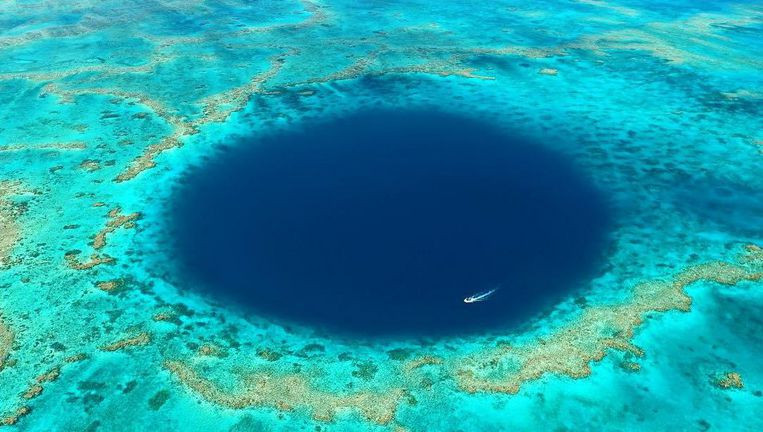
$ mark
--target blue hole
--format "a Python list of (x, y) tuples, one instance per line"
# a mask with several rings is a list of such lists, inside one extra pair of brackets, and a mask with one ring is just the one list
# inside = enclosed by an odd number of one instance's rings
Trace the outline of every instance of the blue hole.
[[(171, 217), (181, 272), (217, 296), (283, 322), (296, 322), (348, 334), (368, 336), (436, 336), (462, 334), (515, 325), (535, 315), (598, 271), (611, 220), (604, 196), (564, 157), (524, 139), (502, 133), (486, 124), (440, 113), (376, 111), (307, 126), (303, 130), (243, 140), (210, 163), (188, 175), (176, 195)], [(496, 292), (483, 302), (464, 303), (464, 297), (499, 287)]]

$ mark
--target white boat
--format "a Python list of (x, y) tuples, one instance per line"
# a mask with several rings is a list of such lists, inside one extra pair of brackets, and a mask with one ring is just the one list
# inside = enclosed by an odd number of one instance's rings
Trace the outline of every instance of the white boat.
[(475, 294), (471, 296), (464, 298), (464, 303), (471, 303), (480, 302), (485, 300), (489, 297), (496, 291), (499, 289), (495, 288), (488, 291), (481, 293)]

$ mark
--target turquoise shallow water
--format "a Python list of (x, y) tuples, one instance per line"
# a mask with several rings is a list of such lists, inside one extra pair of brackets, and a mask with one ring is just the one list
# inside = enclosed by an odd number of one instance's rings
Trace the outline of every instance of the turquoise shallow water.
[[(560, 430), (762, 430), (761, 283), (763, 234), (761, 227), (763, 107), (763, 10), (758, 2), (552, 1), (535, 2), (426, 2), (274, 1), (253, 3), (200, 1), (80, 2), (11, 1), (0, 4), (0, 407), (0, 422), (11, 430), (268, 430), (389, 431)], [(466, 337), (389, 339), (360, 343), (296, 325), (286, 326), (203, 296), (172, 273), (176, 258), (168, 254), (166, 212), (174, 188), (186, 173), (209, 162), (242, 136), (255, 137), (369, 109), (433, 109), (475, 119), (534, 138), (573, 161), (600, 188), (615, 198), (616, 224), (604, 271), (570, 291), (576, 293), (519, 326)]]

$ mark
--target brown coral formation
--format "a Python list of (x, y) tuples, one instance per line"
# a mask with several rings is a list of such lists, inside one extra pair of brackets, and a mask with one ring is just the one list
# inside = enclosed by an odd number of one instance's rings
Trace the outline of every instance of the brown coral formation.
[[(169, 115), (164, 109), (158, 110), (153, 106), (155, 112), (159, 113), (173, 128), (173, 133), (155, 144), (151, 145), (139, 156), (121, 173), (115, 178), (115, 182), (124, 182), (132, 179), (145, 170), (155, 167), (155, 158), (160, 154), (168, 150), (182, 146), (182, 138), (198, 133), (199, 127), (205, 124), (224, 121), (230, 114), (243, 108), (251, 95), (255, 93), (261, 92), (263, 84), (278, 73), (284, 62), (286, 54), (281, 54), (271, 58), (271, 67), (262, 73), (255, 76), (246, 84), (206, 98), (198, 103), (203, 107), (203, 117), (193, 122), (188, 122), (175, 116)], [(149, 99), (144, 97), (142, 101)]]
[(405, 394), (404, 389), (393, 389), (380, 393), (363, 391), (349, 394), (336, 394), (316, 389), (300, 375), (280, 375), (261, 371), (244, 375), (235, 390), (227, 390), (210, 380), (203, 377), (190, 366), (180, 361), (169, 360), (164, 363), (164, 367), (169, 371), (181, 382), (212, 403), (236, 409), (265, 406), (284, 411), (290, 411), (296, 409), (307, 409), (315, 420), (327, 422), (332, 421), (339, 412), (347, 410), (356, 411), (367, 420), (380, 425), (387, 425), (394, 419), (399, 402)]
[(439, 357), (429, 355), (425, 355), (417, 358), (412, 359), (404, 364), (403, 369), (407, 372), (409, 372), (427, 365), (438, 365), (443, 364), (443, 359)]
[[(406, 373), (428, 365), (442, 365), (461, 390), (469, 393), (488, 392), (516, 394), (523, 384), (549, 374), (579, 378), (588, 377), (591, 372), (591, 363), (603, 359), (611, 349), (624, 352), (630, 356), (643, 357), (644, 351), (631, 342), (635, 331), (650, 312), (689, 311), (692, 301), (686, 292), (687, 286), (702, 281), (731, 285), (746, 281), (758, 281), (763, 279), (763, 248), (749, 244), (736, 264), (714, 262), (691, 266), (665, 280), (646, 281), (635, 286), (629, 298), (620, 303), (588, 307), (570, 323), (561, 327), (546, 337), (521, 345), (499, 344), (464, 357), (449, 359), (427, 355), (405, 362), (402, 367)], [(180, 361), (168, 360), (164, 365), (178, 380), (210, 402), (232, 408), (266, 406), (285, 411), (302, 408), (310, 411), (314, 420), (331, 421), (340, 410), (354, 410), (370, 421), (385, 425), (393, 422), (399, 402), (408, 394), (406, 388), (393, 388), (382, 393), (362, 392), (351, 394), (336, 394), (315, 389), (301, 374), (284, 375), (261, 371), (243, 375), (234, 390), (201, 376), (192, 366)], [(725, 389), (741, 386), (741, 377), (732, 371), (718, 379), (718, 385)], [(638, 372), (642, 367), (634, 361), (623, 361), (620, 366), (631, 372)]]
[(45, 373), (40, 375), (35, 379), (39, 383), (52, 382), (58, 379), (60, 375), (60, 367), (55, 367)]
[(88, 359), (89, 357), (87, 354), (83, 353), (79, 353), (68, 357), (64, 360), (67, 363), (76, 363)]
[(168, 150), (182, 146), (181, 138), (196, 132), (196, 131), (183, 124), (175, 126), (175, 132), (159, 141), (158, 143), (148, 146), (142, 155), (138, 156), (129, 166), (128, 168), (118, 175), (115, 179), (116, 182), (124, 182), (132, 179), (142, 172), (156, 166), (155, 157)]
[(11, 250), (20, 239), (21, 235), (20, 229), (15, 220), (13, 208), (12, 204), (6, 200), (6, 198), (19, 192), (19, 187), (18, 183), (12, 182), (4, 182), (0, 181), (0, 269), (10, 266), (10, 258)]
[(39, 144), (13, 144), (0, 146), (0, 152), (7, 152), (29, 150), (83, 150), (87, 148), (86, 142), (78, 141), (74, 141), (70, 142), (58, 142)]
[(198, 347), (197, 353), (201, 356), (223, 357), (224, 353), (222, 349), (218, 346), (214, 344), (205, 344)]
[[(122, 214), (120, 207), (116, 207), (108, 213), (108, 220), (104, 228), (99, 231), (94, 237), (92, 245), (95, 251), (102, 249), (107, 243), (107, 236), (120, 228), (130, 229), (135, 227), (135, 222), (141, 217), (140, 213)], [(91, 254), (88, 261), (82, 261), (78, 258), (82, 251), (74, 250), (66, 253), (64, 258), (70, 267), (77, 270), (88, 270), (103, 264), (112, 264), (117, 260), (107, 255), (95, 252)], [(106, 290), (110, 288), (119, 288), (114, 283), (103, 282), (103, 287), (99, 282), (99, 288)]]
[(50, 382), (57, 380), (60, 375), (60, 367), (55, 367), (44, 374), (42, 374), (35, 378), (35, 382), (23, 393), (22, 392), (22, 397), (27, 400), (32, 399), (38, 396), (43, 392), (44, 388), (42, 384)]
[(107, 351), (112, 352), (120, 350), (131, 347), (141, 346), (145, 346), (151, 342), (151, 335), (147, 332), (141, 332), (135, 336), (119, 340), (111, 344), (105, 345), (98, 348), (103, 351)]
[(259, 347), (256, 352), (257, 356), (265, 360), (270, 361), (278, 361), (282, 356), (282, 354), (269, 348), (263, 347)]
[(753, 244), (745, 245), (745, 253), (740, 259), (741, 262), (746, 263), (759, 263), (763, 262), (763, 248), (757, 245)]
[(114, 293), (120, 291), (124, 286), (124, 280), (120, 279), (113, 279), (115, 280), (100, 281), (95, 284), (97, 288), (105, 292)]
[[(550, 373), (578, 378), (590, 375), (590, 362), (601, 360), (611, 349), (626, 352), (636, 357), (644, 356), (642, 350), (631, 343), (634, 332), (651, 312), (688, 311), (692, 304), (685, 288), (696, 282), (707, 281), (730, 285), (746, 280), (761, 280), (761, 273), (754, 267), (763, 263), (763, 249), (751, 244), (739, 264), (711, 263), (690, 267), (667, 280), (645, 282), (636, 286), (629, 299), (620, 303), (587, 308), (574, 320), (548, 336), (523, 345), (500, 345), (478, 351), (466, 357), (446, 360), (432, 356), (418, 357), (402, 365), (409, 372), (428, 365), (442, 365), (442, 370), (451, 372), (460, 389), (469, 392), (495, 392), (516, 393), (524, 383)], [(725, 25), (745, 25), (750, 19), (729, 20), (720, 15), (702, 14), (687, 20), (657, 24), (636, 30), (628, 28), (582, 38), (560, 47), (538, 48), (517, 47), (440, 49), (433, 44), (419, 49), (437, 51), (436, 55), (424, 55), (418, 64), (389, 66), (378, 60), (386, 49), (394, 50), (387, 41), (378, 41), (383, 48), (374, 50), (343, 69), (304, 81), (280, 84), (286, 87), (391, 73), (419, 73), (481, 79), (491, 79), (466, 66), (464, 61), (473, 55), (509, 55), (533, 58), (561, 54), (570, 49), (582, 49), (598, 53), (621, 50), (642, 51), (675, 63), (712, 64), (711, 59), (680, 49), (671, 39), (677, 34), (688, 33), (690, 37), (715, 39), (709, 48), (717, 48), (718, 31)], [(166, 361), (165, 366), (177, 379), (209, 401), (228, 407), (270, 406), (280, 410), (307, 409), (317, 420), (330, 421), (342, 410), (353, 410), (370, 421), (381, 424), (391, 424), (405, 390), (336, 394), (318, 389), (301, 375), (280, 375), (260, 371), (243, 376), (238, 388), (229, 390), (202, 376), (188, 364), (177, 361)], [(266, 84), (280, 73), (287, 59), (297, 51), (286, 47), (282, 53), (270, 58), (270, 67), (247, 82), (196, 102), (202, 110), (201, 118), (194, 120), (179, 116), (149, 93), (129, 92), (108, 88), (61, 89), (57, 83), (46, 84), (44, 90), (60, 95), (63, 101), (84, 94), (114, 95), (118, 98), (136, 100), (170, 125), (171, 133), (150, 146), (115, 178), (117, 182), (127, 181), (155, 165), (157, 156), (166, 151), (181, 146), (183, 138), (197, 133), (203, 124), (224, 121), (232, 112), (243, 109), (252, 93), (267, 93)], [(147, 64), (137, 66), (88, 65), (60, 71), (9, 75), (0, 75), (0, 79), (24, 78), (34, 81), (54, 81), (80, 74), (90, 73), (95, 77), (124, 73), (151, 73), (159, 65), (169, 60), (170, 56), (158, 52)], [(79, 261), (80, 251), (67, 252), (64, 259), (71, 268), (85, 270), (114, 262), (113, 258), (98, 253), (106, 244), (108, 236), (119, 228), (132, 228), (139, 214), (122, 215), (118, 207), (111, 211), (105, 227), (93, 239), (93, 250), (88, 261)], [(0, 182), (0, 268), (8, 264), (11, 250), (20, 238), (20, 230), (6, 200), (8, 183)], [(85, 27), (79, 25), (31, 31), (22, 35), (0, 38), (0, 47), (15, 46), (37, 40), (81, 35), (97, 30), (98, 26)], [(299, 23), (245, 28), (236, 32), (236, 36), (325, 24), (330, 14), (317, 3), (303, 1), (311, 17)], [(115, 351), (151, 343), (151, 334), (144, 332), (101, 347), (105, 351)], [(55, 143), (44, 146), (15, 145), (0, 147), (0, 151), (36, 149), (76, 150), (85, 148), (84, 143)], [(4, 366), (13, 342), (13, 332), (0, 321), (0, 370)], [(160, 47), (189, 43), (204, 43), (209, 36), (175, 38), (145, 37)], [(40, 376), (22, 396), (33, 399), (43, 391), (42, 383), (57, 379), (58, 368)], [(742, 388), (742, 378), (737, 372), (727, 372), (715, 382), (720, 388)], [(632, 11), (601, 0), (576, 1), (630, 15)], [(0, 425), (14, 424), (31, 409), (24, 405), (10, 416), (0, 419)], [(97, 282), (97, 288), (110, 292), (120, 288), (119, 280)], [(219, 349), (214, 345), (202, 345), (199, 355), (219, 355)], [(154, 316), (155, 321), (177, 321), (177, 315), (161, 312)], [(257, 355), (273, 361), (279, 360), (272, 350), (260, 350)], [(86, 161), (82, 169), (100, 169), (98, 161)], [(638, 370), (638, 362), (622, 362), (624, 369)], [(545, 75), (557, 75), (557, 70), (548, 68), (538, 72)], [(80, 361), (86, 357), (81, 353), (65, 361)]]
[[(47, 82), (42, 90), (46, 93), (58, 95), (62, 103), (71, 102), (79, 95), (90, 94), (112, 95), (127, 100), (136, 100), (169, 124), (173, 132), (151, 145), (114, 179), (117, 183), (133, 179), (142, 172), (155, 166), (155, 158), (165, 151), (182, 146), (182, 141), (185, 137), (198, 133), (200, 125), (223, 121), (233, 112), (241, 110), (247, 103), (252, 94), (269, 92), (264, 87), (265, 83), (278, 75), (288, 57), (299, 53), (299, 48), (285, 47), (283, 52), (270, 58), (271, 67), (255, 75), (248, 82), (194, 102), (203, 109), (201, 117), (194, 120), (175, 114), (149, 92), (124, 90), (116, 88), (93, 87), (87, 88), (63, 88), (59, 81), (71, 76), (90, 73), (93, 80), (126, 73), (152, 73), (159, 65), (175, 59), (177, 55), (165, 53), (162, 49), (153, 53), (147, 64), (138, 66), (98, 65), (79, 66), (60, 71), (36, 73), (19, 73), (1, 74), (0, 79), (25, 79), (38, 82)], [(480, 79), (493, 79), (495, 78), (476, 74), (475, 69), (463, 65), (466, 56), (460, 52), (443, 59), (436, 56), (426, 58), (420, 64), (409, 66), (383, 66), (372, 69), (378, 54), (390, 48), (372, 51), (345, 69), (311, 79), (281, 84), (285, 86), (295, 86), (315, 82), (326, 82), (354, 78), (368, 74), (380, 75), (391, 73), (424, 73), (442, 76), (457, 76)], [(255, 34), (287, 29), (295, 29), (327, 23), (331, 14), (319, 3), (304, 1), (303, 5), (310, 17), (300, 22), (248, 28), (234, 32), (230, 37), (245, 38)], [(206, 37), (186, 37), (172, 38), (143, 35), (147, 39), (156, 42), (161, 48), (179, 44), (202, 44), (210, 42)], [(517, 48), (506, 52), (499, 50), (498, 54), (515, 54), (520, 51), (531, 54), (532, 49)], [(84, 169), (97, 169), (98, 165), (91, 161)], [(382, 40), (380, 44), (386, 47)]]
[(85, 160), (84, 160), (80, 163), (79, 168), (85, 171), (89, 172), (93, 172), (98, 170), (102, 167), (100, 161), (92, 159), (87, 159)]
[(43, 387), (42, 386), (38, 384), (34, 384), (25, 391), (21, 396), (25, 399), (32, 399), (38, 396), (42, 393), (43, 389)]
[[(344, 69), (308, 79), (280, 83), (282, 87), (392, 73), (418, 73), (492, 80), (494, 77), (479, 75), (467, 60), (477, 55), (516, 56), (534, 58), (565, 54), (573, 50), (583, 50), (603, 55), (613, 51), (629, 50), (640, 51), (675, 63), (688, 62), (698, 65), (721, 63), (726, 66), (741, 64), (760, 66), (760, 60), (734, 51), (732, 55), (712, 56), (688, 51), (680, 42), (685, 39), (717, 52), (727, 52), (730, 47), (721, 31), (728, 26), (748, 26), (759, 24), (756, 8), (739, 6), (727, 13), (699, 13), (686, 18), (662, 22), (651, 22), (639, 29), (628, 28), (582, 36), (571, 42), (549, 47), (515, 46), (494, 47), (472, 46), (452, 46), (440, 37), (445, 34), (437, 25), (425, 27), (406, 27), (352, 39), (327, 40), (329, 44), (370, 45), (370, 49), (354, 63)], [(300, 51), (321, 49), (321, 44), (315, 47), (287, 40), (267, 46), (284, 50), (270, 59), (272, 67), (255, 75), (247, 82), (193, 102), (203, 111), (198, 119), (190, 119), (165, 106), (152, 89), (130, 91), (114, 87), (102, 87), (108, 78), (119, 75), (155, 73), (160, 66), (185, 56), (174, 52), (172, 48), (179, 45), (206, 45), (229, 41), (236, 44), (248, 45), (259, 42), (256, 36), (277, 31), (287, 33), (306, 28), (333, 27), (332, 12), (319, 2), (301, 1), (307, 17), (295, 23), (276, 23), (196, 36), (162, 36), (141, 33), (141, 37), (157, 47), (143, 64), (130, 66), (114, 64), (82, 64), (55, 71), (12, 72), (0, 74), (0, 80), (21, 79), (44, 83), (43, 92), (59, 95), (62, 102), (72, 102), (78, 95), (91, 94), (111, 95), (126, 100), (135, 100), (148, 108), (171, 127), (171, 133), (150, 145), (114, 179), (118, 182), (128, 181), (156, 164), (156, 157), (167, 150), (182, 146), (183, 139), (198, 132), (201, 125), (222, 121), (231, 113), (242, 108), (252, 94), (268, 92), (264, 84), (278, 75), (287, 57), (298, 55)], [(115, 22), (100, 22), (82, 26), (60, 26), (0, 39), (0, 46), (19, 46), (40, 39), (71, 37), (88, 34)], [(575, 0), (578, 2), (610, 10), (627, 18), (636, 15), (638, 11), (602, 0)], [(412, 32), (426, 38), (426, 43), (413, 49), (389, 41)], [(387, 52), (417, 60), (414, 64), (392, 64), (379, 57)], [(63, 83), (72, 76), (79, 76), (81, 81), (94, 82), (94, 87), (73, 87)], [(555, 69), (541, 69), (542, 74), (555, 74)], [(204, 56), (210, 61), (215, 61), (215, 56)]]
[(159, 322), (165, 321), (166, 322), (177, 322), (178, 320), (177, 314), (173, 311), (160, 311), (153, 315), (152, 320)]
[[(741, 67), (760, 67), (762, 63), (759, 57), (751, 56), (729, 46), (727, 37), (722, 34), (724, 28), (732, 26), (744, 27), (758, 25), (760, 21), (756, 9), (745, 6), (736, 6), (732, 14), (700, 13), (681, 19), (649, 23), (639, 28), (623, 28), (583, 37), (566, 45), (566, 48), (587, 50), (599, 55), (605, 55), (609, 52), (622, 50), (633, 51), (640, 51), (674, 64), (689, 64), (706, 67), (711, 66), (733, 69)], [(689, 47), (702, 46), (701, 52)]]
[(93, 243), (93, 248), (97, 250), (103, 248), (106, 244), (106, 237), (117, 229), (122, 228), (129, 229), (134, 228), (136, 219), (137, 220), (141, 217), (140, 213), (134, 213), (123, 215), (120, 207), (114, 207), (108, 214), (109, 219), (103, 229), (96, 234)]
[[(49, 371), (35, 378), (34, 383), (29, 386), (21, 395), (24, 400), (28, 400), (36, 398), (43, 392), (44, 388), (43, 384), (57, 380), (60, 374), (60, 367), (55, 367)], [(27, 406), (23, 406), (19, 408), (12, 414), (0, 420), (0, 425), (12, 425), (18, 422), (20, 418), (28, 414), (32, 410)]]
[(716, 387), (723, 389), (742, 389), (744, 385), (741, 375), (737, 372), (726, 372), (721, 375), (715, 378), (713, 382)]
[(0, 418), (0, 426), (10, 426), (14, 425), (23, 417), (27, 415), (31, 412), (31, 408), (27, 406), (23, 406), (18, 408), (14, 413), (3, 418)]
[[(685, 311), (690, 310), (691, 300), (684, 289), (697, 281), (705, 281), (731, 285), (744, 281), (758, 281), (763, 277), (760, 267), (763, 262), (757, 261), (753, 267), (717, 262), (708, 263), (689, 267), (675, 275), (672, 279), (644, 282), (634, 288), (631, 298), (619, 304), (589, 307), (577, 319), (543, 339), (538, 339), (527, 345), (512, 346), (504, 345), (478, 352), (465, 358), (456, 360), (452, 366), (458, 386), (466, 392), (496, 392), (514, 394), (518, 392), (522, 384), (539, 378), (546, 374), (564, 375), (574, 378), (581, 378), (590, 375), (590, 363), (601, 360), (609, 350), (626, 351), (638, 357), (643, 356), (642, 350), (631, 343), (635, 329), (643, 323), (644, 316), (650, 312)], [(739, 259), (749, 264), (749, 254)]]
[(14, 339), (14, 335), (11, 330), (3, 321), (0, 315), (0, 372), (4, 367), (7, 359), (10, 353)]
[(69, 266), (70, 267), (76, 270), (88, 270), (103, 264), (114, 264), (115, 259), (107, 255), (92, 254), (88, 261), (80, 261), (78, 257), (81, 251), (72, 251), (66, 253), (64, 258)]
[[(21, 394), (21, 398), (28, 400), (36, 398), (43, 392), (45, 383), (53, 382), (59, 378), (60, 374), (60, 367), (56, 366), (47, 372), (42, 374), (35, 378), (34, 382)], [(21, 418), (27, 415), (31, 412), (31, 407), (24, 405), (20, 407), (12, 414), (0, 419), (0, 426), (7, 426), (16, 424)]]

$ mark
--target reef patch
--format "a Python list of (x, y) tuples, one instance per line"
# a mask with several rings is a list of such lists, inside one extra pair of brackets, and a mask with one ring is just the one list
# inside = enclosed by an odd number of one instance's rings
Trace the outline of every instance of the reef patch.
[(11, 250), (20, 239), (21, 235), (21, 230), (15, 219), (13, 205), (6, 199), (12, 195), (18, 193), (19, 184), (15, 182), (9, 182), (0, 182), (0, 269), (10, 266), (10, 260)]
[(404, 397), (405, 391), (401, 389), (389, 389), (383, 392), (370, 392), (362, 391), (346, 394), (337, 394), (321, 391), (313, 387), (300, 375), (282, 375), (260, 371), (244, 375), (234, 390), (226, 390), (212, 381), (199, 375), (194, 369), (185, 363), (175, 360), (167, 360), (163, 366), (184, 384), (199, 394), (207, 401), (223, 406), (236, 409), (265, 406), (272, 407), (282, 411), (291, 411), (297, 409), (308, 409), (313, 419), (324, 422), (332, 422), (338, 413), (345, 410), (355, 410), (365, 419), (371, 422), (382, 425), (388, 424), (394, 419), (399, 401)]
[(737, 372), (726, 372), (722, 374), (713, 378), (713, 384), (717, 387), (725, 390), (730, 389), (740, 389), (744, 388), (744, 383), (741, 374)]
[(4, 367), (12, 347), (14, 336), (9, 326), (3, 322), (1, 315), (0, 318), (0, 372)]
[(545, 338), (534, 340), (531, 344), (514, 346), (507, 344), (502, 344), (454, 361), (451, 366), (459, 387), (468, 393), (485, 392), (516, 394), (522, 384), (539, 378), (548, 373), (576, 378), (588, 377), (591, 372), (590, 364), (604, 358), (609, 350), (628, 352), (637, 357), (643, 357), (643, 351), (631, 342), (635, 330), (643, 324), (645, 315), (651, 312), (690, 311), (692, 300), (685, 290), (689, 285), (701, 281), (713, 282), (725, 285), (733, 285), (745, 281), (760, 281), (763, 277), (763, 265), (758, 246), (748, 245), (736, 264), (721, 262), (712, 262), (689, 267), (666, 280), (645, 281), (635, 286), (630, 299), (618, 304), (594, 306), (585, 309), (579, 317)]

